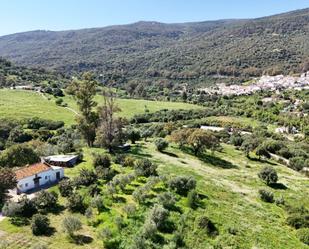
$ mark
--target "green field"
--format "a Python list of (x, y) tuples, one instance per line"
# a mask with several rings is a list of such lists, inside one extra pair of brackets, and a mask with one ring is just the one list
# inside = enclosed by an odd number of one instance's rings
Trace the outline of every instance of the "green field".
[[(192, 218), (188, 219), (186, 242), (188, 248), (204, 249), (221, 248), (237, 248), (242, 249), (255, 248), (276, 249), (280, 248), (289, 249), (305, 249), (309, 247), (300, 242), (296, 236), (296, 231), (287, 225), (285, 221), (287, 214), (283, 207), (261, 201), (258, 195), (258, 189), (266, 188), (274, 192), (275, 197), (283, 196), (287, 204), (309, 206), (309, 190), (303, 187), (309, 182), (306, 177), (284, 166), (271, 161), (267, 162), (252, 161), (245, 157), (243, 152), (236, 150), (232, 145), (223, 145), (223, 150), (199, 159), (178, 149), (174, 144), (164, 153), (158, 152), (152, 142), (141, 142), (133, 147), (131, 154), (136, 157), (148, 157), (159, 164), (159, 170), (161, 175), (193, 175), (198, 181), (198, 192), (205, 196), (205, 208), (198, 208), (193, 212), (185, 206), (183, 200), (180, 200), (178, 206)], [(61, 229), (61, 221), (68, 212), (65, 211), (57, 215), (49, 214), (52, 226), (56, 228), (56, 232), (50, 237), (36, 237), (32, 235), (29, 226), (19, 227), (10, 224), (8, 218), (0, 223), (0, 230), (6, 234), (5, 240), (9, 243), (7, 248), (16, 249), (24, 249), (29, 248), (38, 241), (45, 241), (52, 248), (90, 248), (97, 249), (102, 248), (102, 243), (97, 237), (97, 232), (96, 228), (88, 226), (84, 216), (79, 215), (83, 223), (83, 230), (79, 232), (93, 238), (92, 243), (81, 246), (68, 242)], [(279, 182), (285, 185), (288, 189), (272, 189), (261, 182), (257, 175), (261, 168), (267, 165), (271, 165), (276, 168), (279, 175)], [(194, 219), (199, 215), (205, 215), (213, 221), (218, 229), (219, 235), (215, 237), (209, 237), (197, 228)], [(115, 203), (112, 207), (99, 215), (103, 220), (103, 226), (111, 225), (116, 217), (122, 214), (122, 208), (125, 203)], [(72, 169), (66, 169), (66, 175), (70, 177), (75, 176), (80, 168), (91, 168), (91, 153), (101, 149), (85, 149), (85, 162)], [(131, 194), (120, 194), (125, 198), (126, 203), (133, 202)], [(234, 229), (238, 232), (233, 235), (228, 232), (229, 229)], [(215, 164), (210, 158), (217, 158)], [(123, 167), (120, 171), (127, 171)], [(65, 203), (61, 197), (61, 204)], [(143, 210), (142, 206), (138, 207)]]
[[(14, 90), (0, 90), (0, 117), (9, 118), (15, 118), (20, 119), (24, 118), (37, 117), (54, 120), (59, 120), (63, 121), (67, 124), (73, 124), (75, 119), (75, 114), (74, 112), (63, 107), (60, 107), (55, 104), (55, 98), (48, 95), (44, 96), (34, 92)], [(125, 117), (129, 118), (136, 114), (144, 113), (147, 108), (151, 113), (163, 109), (190, 109), (201, 108), (195, 105), (177, 102), (150, 101), (146, 100), (122, 99), (118, 99), (117, 102), (121, 110), (121, 115)], [(65, 103), (74, 110), (78, 110), (74, 98), (67, 96), (63, 98)], [(99, 105), (103, 103), (103, 96), (97, 96), (96, 99)]]

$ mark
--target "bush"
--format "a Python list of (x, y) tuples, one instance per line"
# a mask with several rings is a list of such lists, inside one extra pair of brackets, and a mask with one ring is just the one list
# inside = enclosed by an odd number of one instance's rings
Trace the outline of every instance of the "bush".
[(127, 137), (130, 141), (131, 139), (132, 144), (135, 144), (136, 141), (140, 140), (141, 136), (140, 131), (136, 129), (129, 129), (127, 132)]
[(289, 163), (289, 167), (297, 171), (301, 171), (305, 166), (305, 159), (302, 157), (291, 157)]
[(122, 166), (127, 167), (133, 167), (135, 163), (135, 159), (134, 158), (130, 156), (126, 156), (124, 159), (123, 164), (122, 162)]
[(259, 189), (259, 194), (262, 201), (272, 203), (274, 202), (274, 196), (272, 192), (262, 189), (260, 191)]
[(169, 211), (163, 208), (163, 206), (156, 204), (155, 204), (153, 208), (150, 211), (148, 217), (148, 219), (152, 220), (155, 224), (158, 229), (161, 230), (163, 229), (169, 215)]
[(297, 213), (293, 213), (288, 216), (287, 220), (287, 224), (297, 229), (304, 228), (308, 228), (309, 226), (309, 215), (308, 213), (304, 213), (298, 212)]
[(95, 168), (99, 167), (106, 168), (110, 168), (111, 164), (111, 157), (107, 154), (95, 154), (93, 158), (93, 163)]
[(61, 181), (60, 181), (58, 185), (59, 189), (59, 191), (62, 197), (67, 197), (73, 194), (73, 184), (70, 180), (66, 179)]
[(193, 177), (189, 176), (179, 176), (171, 179), (168, 184), (170, 188), (178, 193), (178, 194), (183, 195), (187, 195), (190, 190), (195, 189), (196, 185), (196, 181)]
[(72, 212), (78, 212), (83, 213), (85, 211), (84, 198), (79, 194), (75, 193), (68, 197), (67, 208)]
[(270, 185), (276, 183), (278, 180), (278, 176), (276, 170), (272, 167), (265, 166), (258, 174), (258, 177), (268, 185)]
[(155, 140), (155, 145), (157, 149), (157, 150), (161, 152), (167, 148), (169, 144), (168, 143), (165, 139), (161, 138), (159, 138)]
[(44, 215), (40, 214), (37, 214), (33, 216), (31, 223), (31, 229), (33, 234), (36, 235), (41, 235), (46, 234), (47, 230), (48, 231), (50, 223), (48, 217)]
[(62, 98), (58, 98), (55, 100), (55, 104), (59, 106), (61, 106), (63, 103), (63, 99)]
[(151, 162), (150, 160), (146, 159), (140, 159), (135, 162), (135, 171), (138, 176), (143, 176), (148, 177), (154, 175), (154, 176), (157, 175), (157, 165)]
[(74, 184), (76, 187), (83, 186), (89, 186), (96, 182), (97, 178), (97, 176), (94, 171), (86, 169), (81, 169), (79, 173), (79, 176), (74, 179)]
[(196, 190), (195, 189), (188, 191), (187, 199), (187, 203), (188, 207), (193, 208), (191, 209), (195, 209), (197, 207), (199, 200), (199, 196)]
[(176, 199), (174, 194), (170, 192), (165, 192), (159, 195), (158, 196), (158, 202), (163, 205), (164, 208), (168, 209), (172, 209), (174, 206), (176, 202)]
[(297, 232), (297, 236), (301, 242), (302, 242), (307, 245), (309, 245), (309, 228), (301, 228), (303, 229), (299, 229)]
[(54, 209), (57, 205), (58, 197), (57, 193), (53, 191), (50, 192), (43, 190), (38, 193), (38, 194), (33, 200), (38, 210), (42, 210), (46, 211)]
[(213, 236), (218, 234), (218, 231), (215, 225), (208, 217), (204, 216), (203, 216), (198, 219), (198, 225), (200, 229), (202, 229), (206, 231), (208, 235), (213, 235)]
[(78, 218), (73, 216), (68, 216), (66, 217), (65, 217), (62, 223), (63, 230), (70, 236), (68, 237), (73, 237), (75, 232), (81, 229), (82, 228), (82, 224)]

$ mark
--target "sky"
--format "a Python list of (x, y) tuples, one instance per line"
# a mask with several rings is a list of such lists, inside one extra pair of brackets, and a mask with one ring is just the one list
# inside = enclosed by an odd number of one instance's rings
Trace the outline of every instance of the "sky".
[(252, 18), (265, 16), (309, 7), (309, 0), (0, 0), (0, 36), (20, 32), (34, 30), (63, 30), (98, 27), (102, 27), (110, 25), (125, 24), (136, 22), (141, 20), (146, 21), (156, 21), (168, 23), (204, 21), (211, 20), (235, 18)]

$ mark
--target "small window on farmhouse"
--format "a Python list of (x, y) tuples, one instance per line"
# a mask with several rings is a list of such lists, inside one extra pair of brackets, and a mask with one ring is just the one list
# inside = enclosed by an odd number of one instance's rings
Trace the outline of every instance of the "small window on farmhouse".
[(28, 187), (28, 183), (25, 183), (25, 187)]
[(48, 178), (48, 176), (45, 176), (45, 180), (49, 179)]

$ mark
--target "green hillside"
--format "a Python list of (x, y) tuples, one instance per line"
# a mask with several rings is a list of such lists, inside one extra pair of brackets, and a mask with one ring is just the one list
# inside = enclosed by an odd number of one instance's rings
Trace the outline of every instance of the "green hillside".
[[(72, 97), (67, 96), (63, 98), (65, 103), (67, 103), (69, 108), (74, 110), (70, 110), (64, 107), (57, 106), (55, 103), (56, 98), (55, 98), (50, 95), (43, 95), (29, 91), (9, 90), (0, 89), (0, 117), (3, 118), (24, 119), (22, 118), (39, 117), (45, 119), (64, 121), (67, 124), (73, 124), (75, 119), (75, 115), (74, 111), (77, 111), (77, 107), (75, 101)], [(145, 110), (152, 112), (158, 111), (162, 109), (189, 109), (202, 108), (195, 105), (177, 102), (149, 101), (145, 100), (123, 99), (118, 99), (117, 102), (122, 111), (120, 115), (128, 118), (132, 117), (136, 114), (140, 114), (145, 112)], [(96, 98), (99, 105), (103, 103), (103, 97), (97, 96)]]

